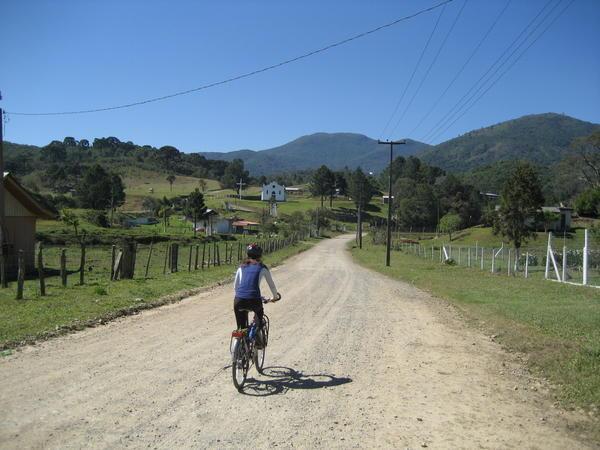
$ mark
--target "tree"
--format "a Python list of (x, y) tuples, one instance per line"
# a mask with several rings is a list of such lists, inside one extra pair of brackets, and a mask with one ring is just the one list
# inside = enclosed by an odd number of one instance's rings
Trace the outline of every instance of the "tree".
[(73, 137), (65, 137), (63, 141), (63, 145), (66, 147), (76, 147), (78, 144), (75, 138)]
[(63, 142), (54, 140), (50, 143), (41, 149), (41, 159), (46, 162), (64, 162), (67, 154), (65, 146)]
[(334, 185), (335, 177), (332, 171), (327, 167), (327, 166), (323, 165), (314, 172), (310, 185), (310, 190), (312, 195), (316, 197), (320, 197), (321, 201), (321, 209), (323, 206), (325, 196), (332, 196), (332, 191), (334, 191)]
[(588, 217), (598, 217), (600, 214), (600, 188), (593, 188), (585, 191), (579, 195), (576, 199), (574, 204), (576, 212), (581, 216)]
[(79, 147), (83, 148), (84, 149), (88, 149), (90, 146), (90, 144), (88, 140), (86, 139), (81, 139), (79, 142)]
[(543, 224), (545, 234), (546, 233), (547, 233), (552, 224), (556, 222), (558, 220), (560, 220), (560, 214), (558, 213), (553, 212), (549, 211), (543, 211), (541, 215), (541, 220)]
[(399, 219), (402, 224), (405, 228), (433, 228), (437, 220), (437, 201), (432, 187), (428, 184), (420, 183), (413, 188), (410, 196), (401, 196), (402, 192), (395, 191), (396, 199), (395, 204)]
[(203, 194), (202, 194), (197, 187), (189, 196), (187, 200), (186, 209), (186, 214), (192, 217), (194, 228), (194, 236), (196, 236), (197, 222), (198, 218), (204, 215), (207, 209), (204, 200)]
[(348, 191), (348, 184), (345, 173), (343, 172), (336, 172), (334, 173), (335, 179), (335, 187), (338, 191), (340, 196), (346, 196)]
[(531, 225), (535, 223), (544, 200), (542, 193), (540, 180), (534, 168), (528, 163), (522, 163), (517, 167), (512, 175), (505, 184), (501, 193), (500, 204), (497, 220), (494, 225), (494, 232), (507, 238), (514, 244), (517, 260), (520, 256), (520, 251), (522, 244), (527, 242), (529, 238), (535, 237), (534, 229)]
[(348, 193), (357, 208), (361, 208), (364, 209), (370, 202), (375, 192), (375, 189), (368, 177), (363, 172), (361, 168), (357, 168), (354, 172), (352, 172), (349, 178), (348, 189)]
[(233, 159), (227, 166), (224, 171), (221, 181), (224, 187), (227, 188), (236, 190), (239, 194), (239, 186), (238, 184), (241, 178), (242, 183), (248, 183), (249, 173), (247, 170), (244, 170), (244, 164), (243, 160), (239, 159)]
[(580, 168), (580, 172), (582, 177), (590, 187), (600, 189), (600, 130), (588, 136), (575, 140), (573, 144), (576, 154), (575, 158)]
[(170, 190), (172, 193), (172, 188), (174, 181), (175, 183), (176, 178), (177, 177), (173, 174), (169, 174), (166, 178), (170, 185)]
[(78, 237), (78, 233), (79, 219), (77, 215), (71, 211), (65, 208), (61, 210), (60, 215), (60, 220), (64, 222), (67, 226), (71, 226), (74, 228), (75, 236)]
[(81, 180), (76, 189), (76, 196), (79, 201), (81, 207), (100, 210), (118, 206), (123, 203), (125, 196), (123, 185), (119, 176), (108, 172), (101, 166), (97, 164), (85, 169)]
[(117, 207), (122, 206), (125, 202), (126, 195), (125, 194), (125, 188), (121, 178), (118, 174), (110, 174), (110, 184), (111, 188), (110, 195), (110, 212), (111, 210), (110, 222), (112, 225), (114, 216), (114, 212)]
[(460, 229), (461, 219), (459, 215), (454, 213), (450, 213), (445, 215), (441, 218), (439, 226), (440, 232), (449, 234), (449, 240), (452, 241), (452, 234)]
[(200, 180), (199, 178), (198, 184), (200, 188), (201, 192), (205, 192), (207, 185), (207, 183), (205, 179), (201, 178)]

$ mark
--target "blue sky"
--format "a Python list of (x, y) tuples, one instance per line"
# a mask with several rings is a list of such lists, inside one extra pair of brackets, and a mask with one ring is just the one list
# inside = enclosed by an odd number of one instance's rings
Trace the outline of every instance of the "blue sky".
[[(39, 112), (83, 109), (121, 104), (192, 88), (288, 59), (438, 3), (441, 0), (370, 1), (254, 0), (219, 2), (193, 1), (97, 1), (3, 0), (0, 10), (1, 104), (6, 111)], [(279, 145), (305, 134), (317, 132), (360, 132), (376, 139), (390, 136), (382, 133), (442, 9), (436, 10), (302, 61), (226, 85), (161, 102), (115, 111), (83, 115), (38, 117), (10, 115), (5, 128), (5, 140), (40, 145), (65, 136), (90, 139), (111, 135), (140, 144), (173, 145), (183, 151), (226, 151), (247, 148), (259, 150)], [(437, 143), (470, 130), (530, 113), (557, 112), (600, 123), (600, 0), (576, 0), (520, 60), (472, 109), (432, 142)], [(493, 63), (548, 0), (513, 0), (484, 44), (427, 120), (411, 134), (412, 129), (432, 106), (505, 5), (508, 0), (469, 0), (423, 86), (391, 136), (421, 139)], [(445, 7), (428, 49), (399, 109), (403, 112), (465, 0), (456, 0)], [(569, 0), (549, 0), (558, 4), (555, 15)]]

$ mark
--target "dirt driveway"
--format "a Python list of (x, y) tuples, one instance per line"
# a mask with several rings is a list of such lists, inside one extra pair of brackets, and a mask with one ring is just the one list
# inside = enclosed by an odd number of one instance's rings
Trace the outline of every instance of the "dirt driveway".
[(272, 324), (265, 375), (260, 376), (253, 370), (244, 396), (233, 388), (229, 366), (229, 333), (233, 329), (232, 286), (226, 285), (178, 303), (24, 349), (0, 361), (0, 448), (167, 448), (314, 447), (371, 448), (587, 448), (568, 428), (576, 416), (554, 409), (542, 385), (528, 376), (517, 359), (480, 333), (465, 326), (450, 307), (407, 284), (394, 281), (355, 265), (345, 249), (348, 236), (325, 241), (273, 271), (284, 300), (267, 308)]

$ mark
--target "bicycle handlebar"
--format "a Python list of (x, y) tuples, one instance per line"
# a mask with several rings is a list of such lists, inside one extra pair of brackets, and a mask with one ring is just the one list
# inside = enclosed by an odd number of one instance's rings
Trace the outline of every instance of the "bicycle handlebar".
[(281, 294), (278, 293), (278, 297), (276, 298), (267, 298), (263, 297), (261, 298), (263, 303), (265, 304), (268, 303), (272, 303), (277, 302), (281, 300)]

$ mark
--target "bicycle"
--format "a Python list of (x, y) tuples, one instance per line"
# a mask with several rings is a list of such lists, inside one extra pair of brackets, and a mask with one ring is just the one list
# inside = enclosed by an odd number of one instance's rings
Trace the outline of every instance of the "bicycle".
[[(232, 375), (233, 383), (237, 390), (241, 391), (245, 382), (252, 362), (260, 374), (262, 374), (268, 341), (270, 322), (267, 315), (263, 313), (263, 326), (261, 331), (258, 327), (256, 315), (254, 313), (254, 318), (251, 324), (248, 328), (239, 330), (234, 330), (231, 335), (230, 346), (232, 357)], [(270, 299), (262, 298), (263, 304), (276, 302), (280, 299)], [(257, 335), (261, 341), (260, 349), (256, 344)], [(243, 310), (249, 312), (251, 310)]]

